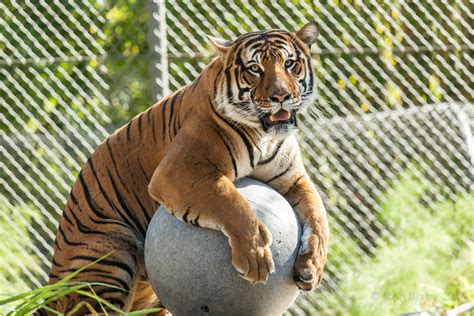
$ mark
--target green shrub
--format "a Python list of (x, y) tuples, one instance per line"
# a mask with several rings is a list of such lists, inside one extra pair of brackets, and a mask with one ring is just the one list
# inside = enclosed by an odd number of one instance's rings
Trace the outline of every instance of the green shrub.
[(0, 284), (4, 284), (0, 288), (0, 298), (5, 295), (11, 293), (16, 293), (27, 290), (35, 285), (28, 280), (36, 279), (42, 271), (40, 258), (32, 251), (32, 246), (33, 242), (30, 237), (30, 233), (28, 227), (32, 221), (33, 216), (39, 217), (40, 213), (33, 207), (25, 203), (12, 205), (7, 201), (5, 197), (0, 196), (0, 233), (0, 240), (5, 241), (0, 248)]
[(344, 275), (339, 286), (343, 296), (347, 299), (348, 304), (344, 311), (340, 311), (340, 302), (334, 292), (325, 302), (337, 314), (344, 314), (348, 312), (352, 315), (391, 315), (424, 310), (443, 311), (474, 299), (474, 292), (472, 287), (474, 283), (473, 244), (472, 240), (466, 240), (466, 236), (472, 236), (472, 223), (474, 223), (474, 194), (459, 195), (454, 201), (444, 200), (431, 207), (423, 204), (422, 199), (428, 186), (419, 180), (411, 173), (407, 171), (386, 195), (378, 218), (389, 226), (394, 237), (378, 240), (376, 253), (370, 260)]

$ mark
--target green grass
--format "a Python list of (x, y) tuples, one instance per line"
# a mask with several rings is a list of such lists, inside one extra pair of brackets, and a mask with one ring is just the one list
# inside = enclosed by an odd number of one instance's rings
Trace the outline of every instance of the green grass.
[(393, 315), (424, 310), (442, 312), (467, 302), (474, 300), (474, 243), (469, 237), (473, 237), (474, 209), (474, 194), (459, 195), (454, 201), (444, 200), (428, 207), (421, 201), (428, 187), (407, 171), (386, 195), (381, 210), (378, 214), (379, 219), (388, 225), (395, 238), (378, 240), (376, 254), (363, 264), (344, 274), (339, 286), (340, 292), (347, 299), (348, 305), (341, 307), (340, 298), (335, 294), (330, 295), (325, 301), (334, 314), (367, 315)]
[(68, 275), (56, 283), (29, 291), (0, 300), (0, 314), (5, 315), (30, 315), (39, 308), (43, 308), (49, 312), (58, 315), (63, 315), (63, 314), (47, 306), (47, 304), (69, 294), (78, 294), (96, 301), (100, 307), (97, 311), (88, 302), (79, 302), (68, 314), (73, 314), (81, 308), (85, 306), (91, 314), (96, 314), (100, 313), (106, 315), (109, 313), (116, 315), (145, 315), (149, 313), (161, 311), (159, 308), (148, 309), (126, 313), (95, 294), (93, 288), (95, 286), (103, 286), (122, 289), (108, 284), (96, 282), (92, 283), (84, 282), (76, 282), (70, 281), (83, 270), (86, 269), (106, 257), (105, 256), (89, 264)]
[[(31, 205), (26, 203), (20, 204), (11, 204), (4, 196), (0, 196), (0, 240), (9, 242), (2, 242), (0, 249), (0, 284), (8, 284), (8, 287), (3, 285), (0, 289), (0, 294), (7, 294), (25, 291), (35, 286), (31, 279), (39, 279), (41, 271), (41, 260), (32, 250), (32, 246), (34, 242), (31, 238), (31, 233), (28, 229), (28, 225), (34, 222), (34, 217), (41, 220), (39, 211)], [(28, 277), (25, 272), (29, 273)]]

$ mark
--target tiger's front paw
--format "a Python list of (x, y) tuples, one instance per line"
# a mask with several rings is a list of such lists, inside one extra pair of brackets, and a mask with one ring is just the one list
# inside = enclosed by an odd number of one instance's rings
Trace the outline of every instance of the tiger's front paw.
[(274, 265), (271, 252), (269, 246), (271, 243), (271, 234), (265, 225), (260, 223), (250, 232), (244, 230), (240, 233), (233, 236), (229, 236), (230, 245), (232, 250), (232, 263), (234, 267), (243, 278), (253, 283), (266, 283), (269, 274), (274, 272)]
[(310, 291), (314, 289), (319, 285), (321, 281), (327, 254), (327, 249), (324, 242), (314, 234), (303, 241), (299, 254), (296, 261), (294, 271), (294, 280), (301, 291)]

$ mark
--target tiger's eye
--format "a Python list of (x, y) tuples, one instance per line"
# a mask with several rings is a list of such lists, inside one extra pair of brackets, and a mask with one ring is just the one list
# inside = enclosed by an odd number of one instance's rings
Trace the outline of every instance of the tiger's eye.
[(254, 65), (250, 66), (249, 70), (254, 73), (258, 73), (260, 69), (260, 67), (256, 64), (252, 64)]
[(288, 69), (292, 68), (295, 64), (295, 62), (296, 61), (292, 60), (289, 59), (285, 61), (285, 67)]

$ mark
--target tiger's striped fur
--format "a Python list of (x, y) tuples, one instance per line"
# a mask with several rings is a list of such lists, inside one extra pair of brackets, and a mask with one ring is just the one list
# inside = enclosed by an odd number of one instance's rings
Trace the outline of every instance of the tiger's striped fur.
[[(51, 283), (109, 253), (108, 257), (80, 273), (74, 280), (109, 283), (126, 291), (98, 286), (94, 288), (96, 294), (127, 311), (159, 305), (159, 301), (147, 282), (143, 262), (143, 244), (148, 224), (157, 208), (162, 204), (177, 217), (190, 224), (220, 230), (228, 237), (232, 252), (232, 264), (243, 277), (252, 282), (265, 282), (273, 270), (273, 262), (269, 247), (271, 236), (267, 228), (256, 219), (248, 203), (235, 189), (233, 181), (248, 175), (265, 182), (283, 194), (296, 211), (303, 225), (303, 241), (295, 267), (295, 281), (302, 290), (312, 290), (320, 281), (327, 254), (328, 226), (325, 211), (321, 200), (304, 169), (298, 145), (292, 131), (296, 126), (296, 113), (311, 105), (315, 99), (314, 79), (310, 64), (309, 47), (316, 39), (318, 29), (316, 23), (309, 23), (295, 34), (280, 30), (248, 33), (231, 42), (210, 38), (211, 43), (219, 54), (193, 83), (184, 87), (137, 116), (102, 143), (87, 161), (70, 193), (58, 229), (50, 278)], [(52, 302), (50, 306), (65, 313), (84, 298), (71, 295)]]

